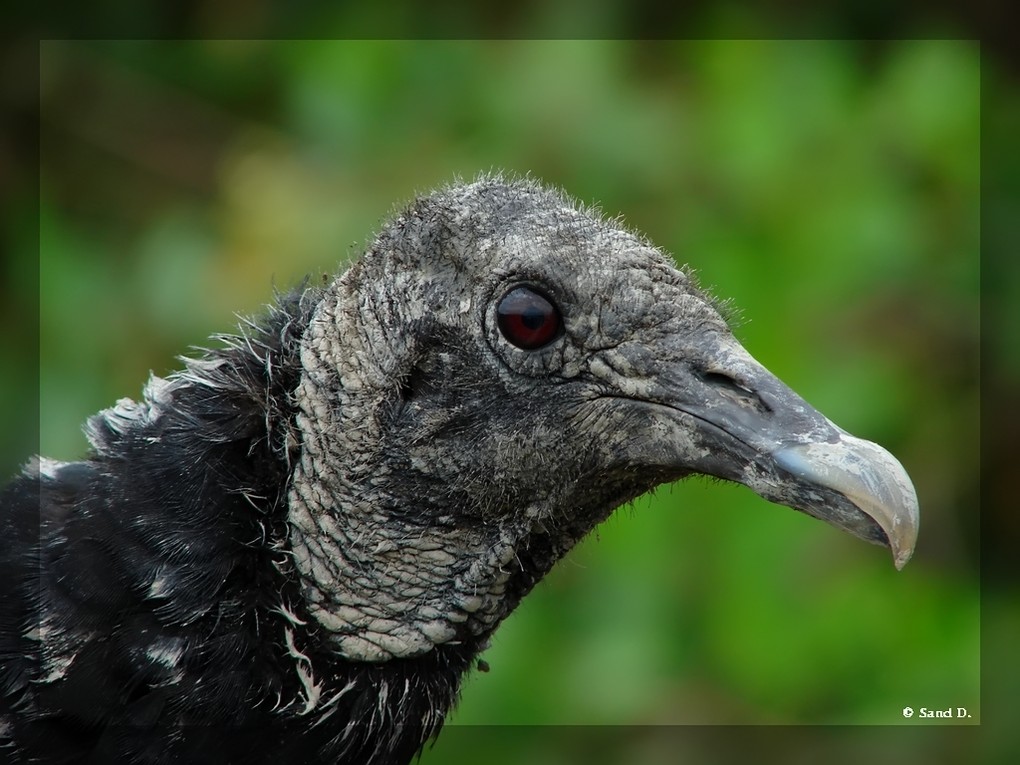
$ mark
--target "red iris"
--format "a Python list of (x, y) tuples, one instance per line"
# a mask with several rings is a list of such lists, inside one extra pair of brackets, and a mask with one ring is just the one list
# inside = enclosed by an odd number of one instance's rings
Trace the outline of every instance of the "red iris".
[(502, 298), (497, 307), (497, 323), (502, 334), (512, 345), (525, 350), (533, 350), (546, 345), (558, 336), (562, 323), (559, 311), (550, 300), (530, 287), (520, 286), (511, 290)]

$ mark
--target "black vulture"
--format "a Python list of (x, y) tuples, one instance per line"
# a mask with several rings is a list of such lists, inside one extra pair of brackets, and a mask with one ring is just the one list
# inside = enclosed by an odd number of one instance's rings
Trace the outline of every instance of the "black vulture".
[(562, 556), (618, 506), (662, 483), (698, 473), (739, 482), (766, 499), (794, 508), (891, 550), (897, 568), (912, 555), (918, 524), (916, 495), (903, 468), (885, 449), (842, 431), (772, 375), (737, 342), (713, 299), (650, 242), (537, 182), (489, 175), (420, 197), (388, 222), (360, 258), (328, 284), (304, 284), (165, 378), (151, 376), (139, 402), (123, 398), (85, 425), (92, 451), (76, 463), (34, 457), (1, 494), (0, 754), (11, 763), (406, 763), (439, 731), (462, 682), (499, 624)]

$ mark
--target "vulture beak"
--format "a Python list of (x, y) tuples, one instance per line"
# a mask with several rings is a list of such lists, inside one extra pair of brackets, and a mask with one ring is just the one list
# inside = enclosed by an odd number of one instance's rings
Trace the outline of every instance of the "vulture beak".
[(707, 341), (712, 347), (695, 354), (675, 350), (667, 370), (660, 366), (658, 380), (646, 401), (671, 408), (684, 424), (684, 431), (675, 431), (672, 440), (694, 471), (745, 484), (763, 498), (807, 513), (863, 539), (890, 547), (897, 570), (905, 565), (914, 551), (919, 525), (918, 502), (913, 485), (902, 465), (887, 451), (876, 444), (850, 435), (822, 415), (747, 353), (731, 335), (719, 333)]

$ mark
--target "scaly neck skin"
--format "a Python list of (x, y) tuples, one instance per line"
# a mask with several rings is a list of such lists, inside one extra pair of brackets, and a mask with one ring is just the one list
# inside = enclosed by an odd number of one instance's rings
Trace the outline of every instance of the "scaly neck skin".
[[(401, 479), (387, 481), (388, 474), (359, 475), (358, 463), (342, 474), (340, 465), (314, 446), (320, 442), (307, 438), (301, 460), (296, 467), (289, 498), (290, 542), (307, 612), (325, 630), (336, 653), (351, 661), (376, 662), (421, 656), (442, 645), (467, 645), (474, 652), (484, 649), (488, 637), (542, 576), (608, 511), (590, 515), (580, 507), (579, 516), (589, 516), (589, 522), (542, 533), (519, 521), (483, 525), (466, 524), (455, 514), (446, 513), (423, 498), (417, 506), (408, 497), (393, 497), (382, 485), (401, 486)], [(629, 500), (637, 491), (628, 491), (618, 502)], [(308, 397), (306, 392), (299, 392), (299, 402)]]
[(388, 318), (353, 303), (353, 291), (344, 289), (343, 278), (337, 293), (322, 300), (301, 343), (302, 379), (294, 395), (301, 444), (288, 499), (291, 549), (308, 613), (329, 635), (337, 653), (350, 660), (375, 662), (422, 655), (438, 644), (473, 641), (490, 632), (505, 614), (504, 589), (511, 572), (517, 539), (493, 526), (478, 527), (457, 522), (430, 505), (427, 497), (398, 496), (415, 483), (413, 475), (393, 474), (380, 456), (382, 412), (398, 393), (399, 369), (380, 369), (369, 349), (381, 338), (399, 336), (381, 325)]
[(373, 501), (358, 501), (326, 492), (321, 482), (321, 468), (314, 468), (314, 457), (304, 459), (297, 468), (290, 496), (290, 540), (306, 606), (311, 616), (329, 633), (338, 653), (349, 660), (374, 662), (422, 655), (438, 644), (476, 640), (493, 629), (503, 615), (503, 593), (514, 556), (513, 544), (491, 544), (472, 531), (455, 527), (444, 529), (409, 523), (397, 523)]

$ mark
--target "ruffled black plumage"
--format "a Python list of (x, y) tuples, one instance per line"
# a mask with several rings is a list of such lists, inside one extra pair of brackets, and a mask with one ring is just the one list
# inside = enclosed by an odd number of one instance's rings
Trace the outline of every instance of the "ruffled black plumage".
[[(92, 418), (87, 428), (96, 451), (87, 461), (59, 464), (36, 461), (0, 495), (6, 546), (0, 561), (0, 579), (9, 587), (0, 614), (0, 737), (5, 762), (187, 763), (303, 762), (406, 763), (442, 722), (435, 711), (452, 705), (459, 676), (472, 658), (465, 646), (383, 665), (356, 664), (337, 657), (309, 625), (286, 552), (286, 490), (295, 443), (289, 399), (297, 383), (296, 348), (315, 302), (316, 291), (302, 288), (282, 298), (260, 322), (247, 324), (244, 335), (222, 338), (225, 347), (186, 361), (185, 371), (151, 385), (146, 405), (125, 404)], [(306, 712), (294, 651), (308, 656), (324, 704)]]

